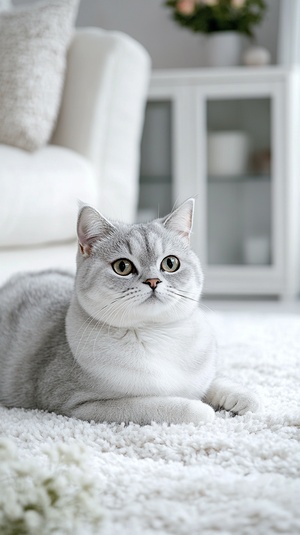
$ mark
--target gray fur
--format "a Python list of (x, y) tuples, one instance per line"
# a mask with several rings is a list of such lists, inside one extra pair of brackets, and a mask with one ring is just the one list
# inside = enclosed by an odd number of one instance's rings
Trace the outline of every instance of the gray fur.
[[(77, 272), (75, 281), (71, 275), (57, 271), (47, 271), (36, 274), (23, 274), (12, 278), (0, 291), (0, 403), (8, 407), (37, 408), (87, 420), (148, 424), (152, 421), (173, 423), (211, 421), (214, 417), (213, 408), (223, 407), (241, 414), (258, 408), (258, 404), (252, 395), (222, 379), (215, 379), (217, 359), (215, 338), (209, 325), (198, 305), (203, 283), (203, 277), (199, 261), (189, 246), (193, 212), (193, 201), (189, 200), (166, 218), (142, 225), (127, 225), (108, 221), (91, 207), (82, 207), (78, 220), (78, 237)], [(133, 262), (138, 271), (125, 276), (116, 274), (112, 267), (113, 261), (125, 257)], [(162, 272), (161, 261), (168, 255), (174, 255), (180, 259), (180, 268), (174, 273)], [(153, 291), (145, 281), (156, 277), (161, 281)]]

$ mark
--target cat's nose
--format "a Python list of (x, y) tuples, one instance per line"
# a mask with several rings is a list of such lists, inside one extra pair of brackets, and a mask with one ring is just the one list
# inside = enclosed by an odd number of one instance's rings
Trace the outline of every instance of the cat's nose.
[(155, 278), (149, 279), (151, 278), (147, 279), (142, 283), (147, 284), (153, 289), (151, 290), (155, 290), (157, 286), (160, 282), (162, 282), (161, 280), (157, 278)]

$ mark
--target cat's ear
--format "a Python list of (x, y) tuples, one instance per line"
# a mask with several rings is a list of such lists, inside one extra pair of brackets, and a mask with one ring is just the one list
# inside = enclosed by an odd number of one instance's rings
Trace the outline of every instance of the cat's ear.
[(82, 254), (85, 257), (90, 255), (93, 245), (96, 241), (100, 240), (115, 231), (114, 225), (110, 222), (96, 210), (92, 207), (84, 205), (80, 207), (77, 224), (77, 232), (79, 243), (79, 247)]
[(193, 220), (195, 200), (192, 197), (182, 204), (170, 214), (163, 219), (163, 225), (167, 228), (176, 232), (189, 243), (193, 224)]

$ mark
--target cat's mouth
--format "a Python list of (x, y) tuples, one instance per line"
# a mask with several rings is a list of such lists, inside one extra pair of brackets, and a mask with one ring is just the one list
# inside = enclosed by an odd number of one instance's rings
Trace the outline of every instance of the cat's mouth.
[(162, 302), (162, 301), (158, 294), (157, 293), (152, 291), (152, 293), (145, 299), (143, 303), (147, 303)]

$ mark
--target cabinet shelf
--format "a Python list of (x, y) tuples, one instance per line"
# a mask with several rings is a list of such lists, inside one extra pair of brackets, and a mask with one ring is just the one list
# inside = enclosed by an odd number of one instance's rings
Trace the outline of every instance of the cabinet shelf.
[(151, 184), (149, 185), (158, 184), (166, 184), (171, 185), (172, 183), (172, 176), (170, 175), (151, 175), (144, 176), (146, 175), (141, 175), (140, 178), (140, 183), (143, 184)]
[(239, 184), (260, 183), (264, 182), (271, 183), (271, 175), (260, 175), (248, 174), (250, 175), (234, 176), (216, 176), (208, 175), (208, 183), (221, 184), (226, 184), (230, 183), (235, 184)]

